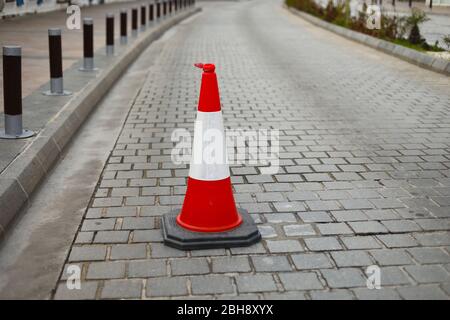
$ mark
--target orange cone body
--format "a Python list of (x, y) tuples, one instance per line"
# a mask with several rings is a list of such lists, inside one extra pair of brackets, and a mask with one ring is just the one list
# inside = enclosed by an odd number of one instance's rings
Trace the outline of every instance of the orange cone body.
[[(197, 115), (194, 132), (194, 140), (192, 150), (192, 155), (186, 193), (182, 209), (176, 220), (180, 226), (191, 231), (204, 232), (223, 232), (236, 228), (242, 223), (242, 219), (237, 210), (232, 190), (229, 168), (226, 158), (227, 154), (225, 134), (224, 130), (217, 79), (214, 64), (196, 65), (196, 66), (203, 68), (202, 80)], [(214, 138), (214, 158), (208, 159), (205, 155), (211, 148), (211, 141), (208, 137), (212, 134)]]

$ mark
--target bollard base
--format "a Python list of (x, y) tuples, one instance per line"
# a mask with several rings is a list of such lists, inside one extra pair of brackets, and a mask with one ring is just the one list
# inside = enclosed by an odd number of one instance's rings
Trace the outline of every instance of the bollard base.
[(79, 71), (88, 72), (93, 72), (98, 71), (98, 68), (94, 67), (94, 58), (90, 57), (85, 57), (83, 60), (83, 64), (79, 69)]
[(223, 232), (203, 233), (205, 232), (193, 232), (180, 227), (176, 221), (176, 218), (181, 210), (175, 210), (163, 216), (162, 221), (163, 240), (165, 245), (179, 249), (184, 250), (223, 248), (240, 247), (249, 246), (260, 241), (261, 237), (260, 233), (253, 220), (246, 210), (237, 209), (243, 220), (242, 224), (236, 228), (229, 231)]
[(50, 90), (49, 90), (42, 92), (43, 95), (50, 96), (67, 96), (72, 95), (72, 92), (70, 91), (65, 90), (62, 92), (53, 92)]
[(35, 132), (30, 130), (24, 129), (21, 134), (13, 135), (7, 134), (4, 129), (1, 129), (0, 132), (0, 139), (22, 139), (31, 137), (35, 135)]

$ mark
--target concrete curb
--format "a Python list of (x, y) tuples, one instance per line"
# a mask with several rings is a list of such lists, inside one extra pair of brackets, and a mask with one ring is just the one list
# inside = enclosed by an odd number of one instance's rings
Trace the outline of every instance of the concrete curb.
[(309, 14), (284, 5), (285, 8), (294, 14), (313, 24), (338, 34), (346, 38), (363, 44), (411, 63), (426, 69), (444, 74), (448, 76), (450, 75), (450, 61), (428, 55), (406, 47), (402, 46), (358, 32), (342, 27), (333, 24)]
[(97, 104), (131, 63), (144, 51), (149, 44), (156, 40), (166, 31), (183, 20), (200, 11), (202, 8), (192, 8), (178, 14), (163, 21), (157, 26), (144, 32), (139, 38), (134, 41), (96, 76), (85, 86), (83, 90), (67, 103), (56, 116), (51, 119), (39, 133), (37, 137), (16, 157), (0, 175), (0, 239), (4, 236), (5, 232), (15, 217), (28, 201), (33, 192), (43, 180), (50, 171), (59, 158), (63, 150)]

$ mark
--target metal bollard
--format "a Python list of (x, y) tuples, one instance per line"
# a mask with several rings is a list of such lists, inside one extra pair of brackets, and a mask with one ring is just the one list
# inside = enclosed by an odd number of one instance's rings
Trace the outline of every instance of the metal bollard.
[(170, 16), (172, 13), (172, 0), (169, 0), (168, 3), (168, 12)]
[(163, 1), (163, 16), (165, 19), (167, 12), (167, 2), (165, 1)]
[(57, 96), (70, 95), (71, 92), (64, 90), (63, 81), (62, 54), (61, 29), (52, 28), (48, 30), (49, 42), (49, 55), (50, 77), (50, 90), (43, 92), (44, 95), (53, 96)]
[(146, 20), (147, 22), (146, 15), (146, 7), (147, 6), (143, 5), (141, 7), (141, 29), (143, 32), (146, 28)]
[(106, 15), (106, 54), (109, 55), (114, 55), (114, 14), (110, 13)]
[(22, 120), (22, 107), (21, 64), (21, 47), (17, 46), (3, 46), (3, 80), (4, 110), (4, 118), (5, 128), (0, 131), (0, 138), (7, 139), (12, 139), (27, 138), (32, 136), (36, 133), (30, 130), (23, 129)]
[(174, 0), (174, 8), (175, 14), (178, 10), (178, 0)]
[(157, 8), (156, 7), (157, 11), (156, 13), (157, 19), (158, 20), (159, 20), (161, 16), (161, 3), (160, 5), (159, 0), (156, 4)]
[(154, 19), (154, 4), (149, 4), (149, 22), (152, 23), (153, 23)]
[(137, 36), (138, 32), (137, 27), (138, 29), (138, 8), (133, 8), (132, 11), (132, 36), (135, 37)]
[(83, 71), (94, 71), (98, 69), (94, 67), (94, 45), (93, 40), (94, 42), (93, 35), (93, 18), (84, 18), (83, 21), (83, 53), (84, 51), (83, 66), (78, 70)]
[(127, 43), (127, 11), (125, 10), (121, 10), (120, 17), (120, 42), (123, 46), (124, 45)]

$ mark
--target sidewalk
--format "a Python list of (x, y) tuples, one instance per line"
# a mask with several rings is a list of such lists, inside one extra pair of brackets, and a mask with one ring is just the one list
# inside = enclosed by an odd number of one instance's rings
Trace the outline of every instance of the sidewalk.
[[(7, 45), (22, 45), (22, 93), (24, 98), (49, 80), (48, 41), (48, 29), (53, 27), (62, 28), (62, 40), (63, 68), (67, 70), (73, 63), (82, 58), (83, 43), (82, 34), (82, 30), (69, 30), (66, 26), (66, 20), (68, 16), (64, 10), (0, 20), (0, 47)], [(149, 1), (135, 1), (131, 2), (124, 2), (86, 7), (81, 7), (81, 12), (82, 18), (91, 16), (94, 20), (94, 51), (105, 46), (105, 15), (110, 12), (116, 14), (115, 23), (115, 36), (117, 41), (119, 33), (120, 23), (118, 14), (121, 9), (129, 8), (146, 4), (148, 7)], [(0, 113), (3, 113), (3, 71), (0, 67)], [(128, 13), (128, 33), (131, 29), (131, 13)], [(0, 55), (0, 64), (2, 60), (2, 55)]]

